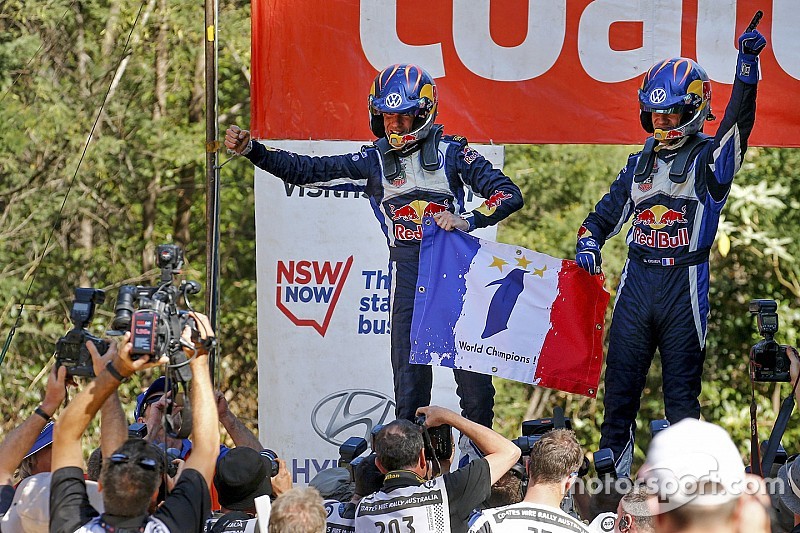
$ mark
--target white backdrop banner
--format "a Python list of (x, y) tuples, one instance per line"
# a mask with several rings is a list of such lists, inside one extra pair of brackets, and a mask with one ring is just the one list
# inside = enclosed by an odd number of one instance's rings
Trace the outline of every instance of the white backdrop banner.
[[(385, 238), (366, 197), (353, 193), (310, 190), (285, 184), (266, 172), (256, 168), (255, 185), (256, 244), (258, 295), (258, 340), (259, 425), (261, 442), (278, 453), (288, 463), (295, 483), (306, 484), (321, 470), (337, 466), (339, 445), (353, 435), (367, 438), (373, 426), (394, 420), (394, 404), (390, 358), (388, 250)], [(327, 155), (358, 152), (363, 143), (348, 141), (264, 141), (271, 146), (309, 155)], [(432, 402), (459, 411), (453, 376), (449, 369), (435, 368)], [(500, 145), (473, 146), (498, 168), (502, 167), (504, 149)], [(474, 233), (484, 239), (495, 240), (496, 228), (484, 228)], [(466, 205), (471, 209), (483, 201), (477, 196)]]

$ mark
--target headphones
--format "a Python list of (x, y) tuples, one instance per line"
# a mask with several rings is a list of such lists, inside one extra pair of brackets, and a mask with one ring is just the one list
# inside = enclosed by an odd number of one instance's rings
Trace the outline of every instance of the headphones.
[(632, 525), (628, 518), (630, 515), (623, 513), (619, 519), (619, 530), (623, 533), (627, 533), (630, 529)]

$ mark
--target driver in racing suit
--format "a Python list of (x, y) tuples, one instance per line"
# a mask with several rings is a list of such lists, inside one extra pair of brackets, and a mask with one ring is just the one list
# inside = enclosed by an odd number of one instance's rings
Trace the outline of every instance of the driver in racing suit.
[(736, 77), (725, 115), (713, 139), (701, 132), (704, 121), (714, 119), (710, 109), (711, 85), (705, 71), (691, 59), (675, 58), (656, 63), (645, 75), (639, 92), (641, 124), (651, 134), (642, 151), (632, 155), (608, 192), (584, 221), (578, 233), (576, 262), (592, 274), (601, 273), (600, 247), (633, 216), (633, 224), (627, 236), (628, 257), (621, 275), (610, 331), (605, 380), (604, 414), (600, 447), (613, 450), (619, 475), (629, 475), (636, 418), (645, 381), (656, 347), (661, 357), (666, 418), (673, 423), (685, 418), (700, 418), (699, 400), (709, 306), (709, 253), (734, 175), (740, 168), (755, 119), (758, 55), (767, 42), (756, 29), (740, 35)]
[[(323, 157), (311, 157), (269, 148), (252, 140), (249, 132), (232, 125), (226, 132), (225, 145), (234, 152), (244, 155), (255, 165), (288, 183), (305, 187), (366, 193), (387, 240), (390, 252), (391, 352), (397, 418), (413, 420), (417, 409), (430, 403), (432, 380), (431, 366), (410, 364), (410, 332), (416, 286), (423, 217), (432, 216), (438, 225), (448, 231), (455, 229), (466, 231), (495, 224), (520, 208), (523, 202), (520, 190), (511, 180), (468, 145), (464, 137), (443, 135), (442, 126), (434, 123), (438, 108), (437, 90), (433, 79), (420, 67), (408, 64), (387, 66), (374, 80), (369, 98), (370, 126), (378, 140), (354, 154)], [(488, 427), (492, 426), (494, 390), (490, 376), (455, 369), (454, 373), (463, 414), (466, 418)], [(465, 211), (465, 185), (487, 200), (473, 211)]]

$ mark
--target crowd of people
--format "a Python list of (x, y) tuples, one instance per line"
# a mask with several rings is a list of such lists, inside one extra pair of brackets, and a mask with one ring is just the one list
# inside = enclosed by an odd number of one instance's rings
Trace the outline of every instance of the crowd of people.
[[(164, 364), (165, 360), (133, 359), (128, 335), (102, 355), (91, 342), (87, 343), (96, 375), (64, 407), (69, 382), (65, 366), (52, 368), (40, 406), (0, 443), (0, 531), (7, 533), (43, 531), (252, 532), (467, 532), (474, 533), (531, 531), (566, 532), (759, 532), (800, 530), (800, 471), (791, 460), (779, 467), (776, 479), (764, 479), (747, 473), (737, 446), (723, 428), (690, 417), (659, 432), (651, 441), (645, 460), (634, 479), (618, 478), (614, 469), (590, 477), (586, 452), (571, 430), (555, 426), (524, 446), (440, 406), (419, 407), (416, 423), (400, 418), (385, 425), (374, 436), (369, 455), (352, 461), (352, 467), (324, 470), (305, 488), (294, 488), (286, 463), (260, 441), (230, 410), (222, 392), (212, 390), (204, 339), (214, 335), (205, 316), (194, 313), (200, 335), (193, 343), (187, 329), (184, 348), (194, 375), (189, 397), (193, 424), (190, 439), (175, 438), (163, 423), (174, 393), (162, 376), (135, 399), (135, 422), (129, 427), (116, 389), (133, 374)], [(100, 447), (85, 458), (80, 440), (98, 412), (100, 416)], [(462, 466), (454, 468), (456, 435), (469, 439), (478, 455)], [(451, 427), (448, 458), (431, 446), (430, 428)], [(793, 381), (800, 377), (800, 358), (794, 348), (787, 348)], [(220, 424), (236, 444), (231, 448), (220, 445)]]

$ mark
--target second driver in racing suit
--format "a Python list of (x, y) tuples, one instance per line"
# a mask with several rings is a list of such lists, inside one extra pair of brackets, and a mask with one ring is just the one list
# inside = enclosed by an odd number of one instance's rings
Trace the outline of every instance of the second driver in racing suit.
[[(459, 229), (466, 231), (495, 224), (520, 208), (523, 202), (520, 190), (511, 180), (468, 145), (464, 137), (443, 135), (442, 126), (434, 123), (438, 108), (437, 88), (430, 75), (417, 65), (399, 64), (386, 67), (374, 80), (369, 97), (370, 127), (378, 140), (354, 154), (322, 157), (311, 157), (269, 148), (251, 139), (249, 132), (232, 125), (226, 132), (225, 146), (245, 156), (255, 165), (288, 183), (305, 187), (366, 193), (386, 238), (390, 253), (391, 357), (397, 418), (413, 420), (417, 409), (430, 404), (432, 381), (432, 367), (410, 363), (410, 332), (416, 286), (423, 217), (430, 216), (445, 230)], [(484, 426), (492, 427), (494, 390), (490, 376), (456, 369), (454, 373), (462, 411), (465, 417)], [(487, 200), (473, 211), (465, 211), (465, 185)]]
[(633, 223), (627, 237), (629, 255), (622, 272), (610, 328), (605, 380), (604, 416), (599, 447), (613, 450), (619, 475), (629, 475), (636, 418), (645, 381), (656, 347), (661, 356), (665, 413), (671, 424), (688, 417), (698, 418), (709, 305), (709, 253), (734, 176), (740, 168), (755, 119), (758, 55), (767, 42), (758, 31), (752, 30), (740, 36), (737, 71), (726, 112), (714, 138), (702, 134), (703, 122), (711, 119), (711, 84), (704, 70), (689, 58), (674, 58), (656, 63), (645, 75), (639, 92), (641, 124), (651, 134), (642, 151), (632, 155), (614, 183), (583, 223), (578, 233), (576, 262), (592, 274), (600, 273), (600, 247), (632, 217)]

